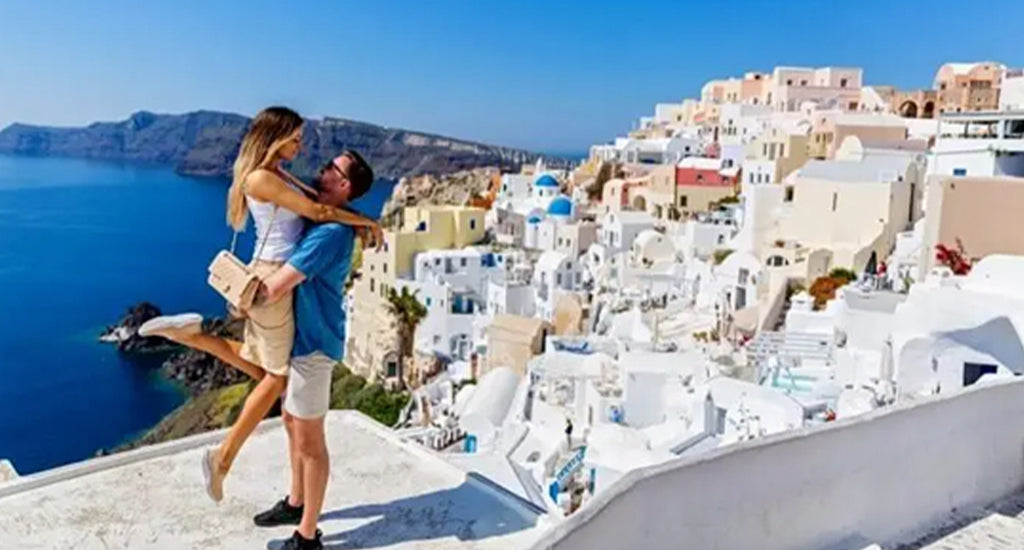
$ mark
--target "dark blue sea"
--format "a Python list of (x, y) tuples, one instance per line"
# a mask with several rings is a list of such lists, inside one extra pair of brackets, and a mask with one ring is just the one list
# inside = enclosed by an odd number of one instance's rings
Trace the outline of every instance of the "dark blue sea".
[[(0, 156), (0, 458), (9, 458), (22, 475), (89, 458), (98, 450), (115, 446), (147, 430), (184, 401), (184, 393), (159, 375), (160, 356), (127, 356), (96, 339), (104, 327), (117, 321), (128, 307), (142, 300), (153, 302), (166, 312), (197, 311), (206, 314), (223, 314), (223, 302), (205, 285), (206, 267), (215, 253), (228, 244), (230, 234), (224, 222), (226, 180), (183, 178), (168, 168), (59, 158)], [(390, 193), (390, 185), (378, 185), (366, 199), (365, 210), (377, 211)], [(243, 259), (251, 252), (251, 234), (240, 241)]]

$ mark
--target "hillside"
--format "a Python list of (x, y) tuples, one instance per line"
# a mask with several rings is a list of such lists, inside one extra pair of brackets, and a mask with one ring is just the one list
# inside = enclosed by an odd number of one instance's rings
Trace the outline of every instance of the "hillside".
[[(203, 111), (174, 115), (157, 114), (141, 111), (120, 122), (100, 122), (77, 128), (35, 126), (15, 123), (0, 132), (0, 153), (71, 157), (166, 164), (185, 175), (228, 177), (242, 136), (249, 122), (248, 118), (237, 114)], [(531, 152), (337, 118), (307, 121), (302, 155), (293, 163), (292, 170), (303, 176), (310, 176), (322, 162), (342, 149), (354, 148), (367, 157), (379, 177), (396, 180), (402, 177), (426, 174), (441, 174), (487, 166), (516, 171), (521, 164), (534, 162), (538, 155)], [(545, 159), (550, 165), (557, 166), (560, 159)]]

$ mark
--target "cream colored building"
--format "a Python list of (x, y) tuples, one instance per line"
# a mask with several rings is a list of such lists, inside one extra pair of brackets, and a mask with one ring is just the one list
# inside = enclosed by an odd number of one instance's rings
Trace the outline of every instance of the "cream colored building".
[(632, 210), (645, 211), (658, 218), (667, 220), (677, 216), (678, 212), (674, 212), (672, 208), (675, 203), (675, 164), (658, 165), (645, 176), (637, 180), (637, 184), (627, 188), (627, 203)]
[(497, 314), (487, 329), (487, 356), (481, 376), (498, 367), (507, 367), (521, 376), (525, 375), (527, 366), (531, 358), (542, 353), (544, 349), (545, 339), (552, 327), (540, 319), (504, 314)]
[(389, 289), (397, 288), (397, 278), (411, 278), (415, 255), (428, 250), (461, 248), (479, 242), (485, 235), (484, 218), (485, 210), (473, 207), (453, 206), (424, 206), (404, 208), (401, 227), (397, 230), (385, 232), (385, 243), (380, 251), (366, 250), (363, 254), (359, 277), (350, 291), (348, 303), (349, 311), (345, 362), (354, 371), (369, 378), (394, 376), (399, 366), (398, 345), (392, 319), (387, 309)]
[(1024, 178), (1014, 177), (943, 177), (930, 179), (927, 185), (927, 214), (925, 218), (921, 261), (917, 280), (921, 280), (935, 264), (935, 246), (940, 244), (956, 249), (957, 239), (962, 243), (968, 259), (979, 259), (992, 254), (1024, 255), (1024, 193)]
[(862, 271), (872, 262), (885, 261), (893, 248), (898, 234), (909, 229), (921, 215), (923, 160), (917, 155), (896, 153), (866, 155), (857, 160), (810, 161), (791, 178), (793, 184), (787, 187), (783, 204), (788, 209), (778, 225), (778, 233), (769, 241), (784, 249), (805, 250), (808, 255), (815, 255), (822, 250), (832, 253), (825, 270), (838, 267)]
[(777, 126), (770, 128), (755, 138), (746, 148), (746, 158), (743, 164), (743, 179), (745, 183), (755, 184), (780, 182), (793, 171), (803, 166), (808, 159), (809, 125), (794, 127)]
[(886, 114), (878, 114), (846, 113), (831, 111), (816, 114), (812, 121), (812, 128), (808, 143), (808, 156), (817, 159), (834, 159), (836, 150), (847, 136), (856, 136), (864, 140), (876, 142), (883, 141), (901, 141), (907, 139), (908, 133), (906, 122), (896, 115)]

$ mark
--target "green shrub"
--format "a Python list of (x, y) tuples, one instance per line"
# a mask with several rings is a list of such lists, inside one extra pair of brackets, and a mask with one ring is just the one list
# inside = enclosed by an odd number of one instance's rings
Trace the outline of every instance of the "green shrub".
[(714, 264), (719, 265), (730, 255), (734, 252), (732, 249), (719, 249), (714, 251), (713, 256)]
[(836, 279), (844, 279), (848, 282), (857, 280), (857, 274), (853, 270), (845, 268), (835, 268), (830, 271), (828, 277)]
[(331, 400), (330, 405), (332, 409), (355, 409), (388, 426), (394, 425), (397, 421), (401, 411), (406, 405), (410, 399), (409, 394), (402, 392), (393, 392), (385, 390), (381, 385), (368, 383), (366, 379), (361, 376), (354, 374), (340, 362), (333, 372), (333, 380)]

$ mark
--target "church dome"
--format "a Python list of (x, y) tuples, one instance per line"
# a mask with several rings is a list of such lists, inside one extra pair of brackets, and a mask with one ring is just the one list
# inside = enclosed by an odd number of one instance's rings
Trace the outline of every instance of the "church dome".
[(552, 176), (548, 174), (544, 174), (535, 179), (534, 185), (537, 187), (558, 188), (559, 185), (556, 179)]
[(553, 216), (572, 216), (573, 204), (571, 200), (564, 195), (559, 195), (550, 202), (548, 206), (547, 213)]

